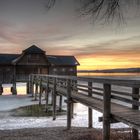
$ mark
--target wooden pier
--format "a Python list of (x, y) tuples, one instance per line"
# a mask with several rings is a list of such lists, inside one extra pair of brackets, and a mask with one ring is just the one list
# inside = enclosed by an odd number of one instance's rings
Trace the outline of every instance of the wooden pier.
[[(110, 140), (110, 123), (122, 122), (128, 125), (132, 128), (132, 140), (138, 140), (139, 135), (138, 133), (140, 129), (140, 112), (139, 108), (140, 104), (139, 99), (140, 97), (139, 92), (140, 84), (140, 80), (125, 79), (115, 78), (106, 78), (100, 77), (88, 78), (84, 77), (66, 76), (43, 75), (35, 75), (30, 75), (29, 86), (30, 91), (35, 99), (38, 92), (39, 96), (39, 104), (41, 104), (41, 95), (43, 91), (45, 91), (46, 103), (46, 111), (48, 104), (48, 94), (51, 92), (53, 108), (53, 120), (57, 119), (56, 118), (56, 96), (60, 96), (59, 108), (61, 111), (62, 105), (62, 96), (66, 97), (67, 109), (67, 129), (71, 129), (71, 121), (73, 114), (73, 103), (76, 102), (80, 103), (88, 107), (88, 126), (89, 128), (93, 127), (92, 120), (92, 109), (96, 110), (103, 113), (103, 117), (99, 120), (103, 122), (103, 140)], [(97, 83), (101, 86), (96, 86)]]

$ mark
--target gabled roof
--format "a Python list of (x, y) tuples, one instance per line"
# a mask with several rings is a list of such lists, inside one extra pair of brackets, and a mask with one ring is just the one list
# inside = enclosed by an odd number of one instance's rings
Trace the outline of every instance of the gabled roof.
[(56, 65), (60, 66), (60, 65), (64, 66), (64, 65), (68, 66), (72, 66), (81, 65), (79, 63), (74, 56), (47, 56), (48, 61), (53, 65)]
[(19, 54), (0, 54), (0, 64), (3, 65), (10, 65), (12, 62), (14, 60), (20, 56)]
[(32, 46), (24, 50), (23, 49), (23, 53), (30, 54), (42, 54), (43, 53), (44, 55), (45, 51), (44, 51), (36, 46), (37, 45), (32, 45)]
[(15, 65), (23, 56), (24, 58), (24, 54), (43, 54), (44, 57), (46, 57), (49, 63), (49, 64), (59, 66), (75, 66), (80, 65), (79, 63), (74, 56), (61, 56), (49, 55), (45, 55), (45, 51), (44, 51), (36, 46), (34, 45), (32, 45), (32, 46), (24, 50), (22, 54), (0, 54), (0, 65)]

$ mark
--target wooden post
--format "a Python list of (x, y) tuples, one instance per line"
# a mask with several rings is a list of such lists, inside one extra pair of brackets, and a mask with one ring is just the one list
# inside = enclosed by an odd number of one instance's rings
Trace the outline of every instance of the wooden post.
[[(133, 101), (139, 101), (139, 88), (133, 88), (132, 91), (132, 97)], [(133, 128), (132, 129), (132, 140), (138, 140), (139, 138), (139, 131), (137, 129)], [(132, 104), (132, 109), (137, 110), (139, 110), (139, 106), (138, 106), (134, 104)]]
[(34, 79), (33, 75), (30, 75), (29, 78), (29, 92), (32, 96), (30, 97), (34, 97)]
[(104, 104), (103, 110), (104, 108), (103, 113), (103, 140), (110, 140), (110, 120), (111, 106), (111, 85), (109, 84), (104, 84), (104, 88), (103, 101), (103, 106)]
[[(93, 123), (92, 116), (92, 109), (90, 108), (88, 108), (88, 128), (92, 128), (92, 124), (93, 126), (92, 121)], [(88, 96), (91, 97), (92, 97), (92, 82), (88, 82)]]
[(16, 82), (16, 66), (14, 65), (13, 80), (12, 95), (13, 93), (13, 95), (17, 95)]
[(62, 110), (62, 96), (60, 94), (59, 103), (59, 112), (63, 111)]
[(30, 85), (28, 81), (26, 84), (26, 93), (29, 94), (30, 94), (30, 89), (29, 85)]
[(0, 95), (2, 95), (3, 91), (2, 83), (0, 83)]
[(36, 101), (37, 100), (38, 88), (38, 83), (35, 83), (35, 96), (34, 100)]
[(39, 90), (40, 88), (39, 95), (39, 105), (41, 105), (41, 99), (43, 90), (42, 85), (42, 80), (40, 76), (39, 88), (40, 86)]
[(71, 127), (71, 86), (69, 78), (67, 81), (67, 129), (69, 130)]
[(75, 102), (71, 101), (71, 117), (73, 120), (74, 116), (74, 103)]
[(46, 101), (45, 109), (47, 113), (48, 111), (48, 107), (49, 95), (49, 76), (47, 79), (47, 87), (45, 91)]
[(53, 97), (52, 101), (53, 99), (53, 120), (56, 120), (56, 78), (54, 78), (54, 82), (53, 85), (54, 83), (53, 91), (52, 96), (53, 94), (52, 98)]

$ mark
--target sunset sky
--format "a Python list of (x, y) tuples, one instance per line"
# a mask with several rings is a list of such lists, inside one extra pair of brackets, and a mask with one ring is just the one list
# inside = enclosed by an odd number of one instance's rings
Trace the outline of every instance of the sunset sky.
[(61, 0), (49, 11), (46, 10), (45, 5), (46, 0), (0, 0), (0, 53), (21, 53), (22, 50), (25, 49), (33, 44), (37, 45), (46, 51), (46, 54), (51, 55), (51, 54), (60, 55), (73, 55), (77, 58), (81, 65), (78, 69), (100, 69), (117, 68), (136, 67), (140, 67), (140, 11), (136, 7), (128, 8), (125, 12), (125, 23), (119, 26), (119, 24), (117, 21), (109, 24), (102, 24), (102, 22), (95, 22), (91, 19), (86, 17), (81, 17), (78, 11), (78, 4), (74, 2), (76, 0)]

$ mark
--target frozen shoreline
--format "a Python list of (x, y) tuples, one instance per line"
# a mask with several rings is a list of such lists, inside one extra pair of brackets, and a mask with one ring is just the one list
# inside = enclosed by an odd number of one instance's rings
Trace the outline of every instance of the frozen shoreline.
[[(10, 116), (10, 110), (23, 106), (32, 104), (36, 103), (37, 105), (38, 101), (34, 102), (30, 100), (33, 99), (28, 97), (29, 96), (18, 96), (8, 95), (6, 96), (0, 96), (0, 120), (1, 118), (0, 125), (0, 130), (10, 130), (14, 129), (33, 128), (52, 127), (65, 127), (66, 125), (67, 120), (66, 115), (61, 116), (57, 116), (57, 119), (54, 121), (53, 122), (52, 117), (14, 117)], [(87, 127), (88, 125), (88, 116), (87, 107), (78, 103), (76, 103), (74, 107), (74, 119), (72, 119), (72, 126), (79, 127)], [(103, 115), (101, 113), (97, 111), (93, 110), (93, 126), (96, 128), (102, 128), (102, 123), (100, 122), (98, 122), (98, 117)], [(113, 124), (112, 127), (114, 128), (118, 128), (127, 127), (127, 126), (121, 123), (117, 123), (119, 124)], [(62, 107), (66, 108), (66, 104)]]

